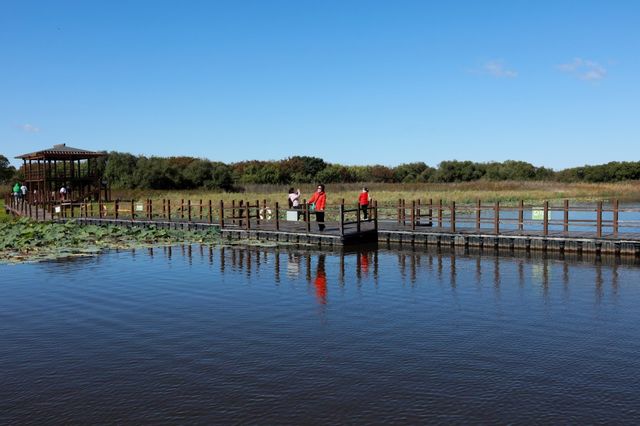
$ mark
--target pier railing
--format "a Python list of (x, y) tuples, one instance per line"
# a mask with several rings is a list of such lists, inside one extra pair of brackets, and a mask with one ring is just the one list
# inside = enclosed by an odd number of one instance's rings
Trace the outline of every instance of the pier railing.
[(478, 200), (472, 204), (459, 204), (453, 201), (446, 204), (441, 200), (430, 199), (425, 202), (418, 200), (407, 201), (400, 198), (395, 206), (379, 207), (381, 226), (385, 226), (385, 222), (395, 222), (394, 227), (401, 229), (419, 230), (424, 227), (431, 227), (442, 231), (455, 232), (463, 230), (495, 234), (531, 231), (536, 231), (544, 235), (573, 232), (589, 232), (598, 237), (609, 234), (615, 237), (625, 233), (640, 233), (640, 208), (629, 206), (623, 207), (617, 199), (606, 203), (601, 201), (594, 204), (570, 204), (569, 200), (564, 200), (561, 205), (551, 205), (548, 200), (539, 205), (527, 204), (520, 200), (516, 205), (504, 205), (497, 201), (489, 204)]
[[(63, 201), (55, 203), (37, 203), (7, 195), (5, 201), (6, 208), (17, 215), (31, 217), (37, 220), (47, 220), (81, 218), (105, 219), (137, 221), (158, 221), (214, 224), (223, 228), (276, 230), (286, 229), (290, 231), (311, 233), (315, 228), (315, 215), (310, 204), (305, 201), (296, 209), (281, 208), (278, 202), (269, 205), (266, 200), (259, 201), (235, 200), (229, 202), (198, 199), (200, 200), (181, 199), (178, 203), (169, 199), (155, 200), (151, 199), (135, 200), (94, 201), (77, 202)], [(375, 201), (368, 207), (368, 218), (364, 218), (362, 210), (357, 206), (352, 207), (344, 204), (344, 200), (338, 205), (326, 205), (324, 224), (339, 231), (340, 235), (377, 229), (377, 205)]]
[[(592, 204), (574, 203), (564, 200), (561, 204), (545, 201), (540, 204), (528, 204), (523, 201), (506, 205), (500, 202), (446, 203), (442, 200), (409, 200), (399, 199), (396, 203), (380, 204), (374, 199), (369, 206), (367, 220), (358, 205), (349, 205), (342, 200), (337, 204), (327, 204), (325, 212), (325, 225), (343, 234), (383, 228), (407, 231), (454, 232), (472, 232), (497, 235), (506, 233), (533, 232), (544, 236), (565, 233), (589, 233), (596, 237), (610, 236), (619, 237), (634, 233), (640, 236), (640, 208), (632, 205), (623, 205), (616, 200)], [(279, 230), (284, 229), (299, 232), (311, 232), (316, 229), (315, 216), (305, 199), (297, 209), (282, 208), (278, 202), (270, 203), (265, 200), (234, 200), (230, 202), (223, 201), (182, 199), (178, 201), (168, 199), (118, 200), (106, 202), (100, 201), (43, 203), (20, 199), (7, 194), (5, 198), (5, 207), (15, 214), (41, 220), (65, 218), (91, 218), (139, 221), (160, 221), (216, 224), (224, 228)]]

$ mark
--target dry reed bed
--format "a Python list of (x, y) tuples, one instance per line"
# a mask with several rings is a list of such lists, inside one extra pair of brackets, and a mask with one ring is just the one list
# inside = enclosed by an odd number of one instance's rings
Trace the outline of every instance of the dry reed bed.
[[(530, 204), (537, 204), (547, 200), (553, 205), (560, 205), (565, 198), (577, 202), (607, 201), (617, 199), (623, 202), (640, 202), (640, 182), (611, 183), (607, 184), (542, 182), (471, 182), (469, 183), (441, 184), (366, 184), (372, 196), (379, 204), (388, 206), (397, 204), (399, 198), (409, 201), (421, 199), (424, 204), (431, 198), (435, 203), (441, 198), (445, 204), (454, 201), (459, 204), (473, 204), (479, 199), (487, 203), (498, 201), (506, 205), (515, 205), (520, 199)], [(113, 190), (113, 198), (142, 200), (148, 198), (155, 200), (170, 199), (173, 205), (178, 205), (183, 200), (190, 200), (196, 204), (200, 200), (231, 203), (232, 200), (243, 200), (253, 202), (266, 200), (268, 205), (273, 206), (277, 200), (282, 207), (286, 207), (288, 187), (271, 185), (247, 185), (244, 192), (219, 192), (203, 190)], [(343, 198), (346, 204), (355, 204), (363, 184), (331, 184), (326, 187), (329, 204), (339, 204)], [(316, 185), (305, 184), (299, 186), (302, 192), (302, 198), (309, 199)]]

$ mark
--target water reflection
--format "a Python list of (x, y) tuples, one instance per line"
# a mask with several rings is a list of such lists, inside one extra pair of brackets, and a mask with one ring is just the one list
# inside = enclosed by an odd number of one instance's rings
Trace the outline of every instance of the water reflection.
[[(329, 304), (332, 285), (343, 287), (353, 284), (359, 288), (364, 281), (371, 282), (377, 289), (381, 276), (380, 270), (383, 265), (385, 275), (399, 277), (402, 283), (412, 286), (429, 284), (434, 278), (439, 284), (447, 285), (453, 290), (462, 283), (471, 282), (479, 289), (490, 283), (495, 299), (500, 299), (501, 287), (514, 285), (522, 290), (529, 284), (537, 287), (543, 300), (548, 300), (554, 285), (558, 284), (565, 300), (569, 300), (572, 284), (585, 279), (572, 276), (574, 272), (587, 266), (593, 271), (592, 281), (594, 290), (595, 303), (599, 304), (606, 297), (617, 298), (619, 291), (619, 267), (634, 268), (640, 265), (639, 259), (591, 255), (529, 252), (475, 251), (438, 247), (376, 249), (372, 248), (356, 251), (314, 250), (236, 246), (219, 247), (182, 245), (178, 247), (180, 256), (186, 258), (190, 266), (194, 257), (203, 259), (223, 273), (228, 267), (247, 276), (270, 274), (277, 286), (284, 276), (289, 281), (302, 278), (312, 287), (318, 304), (325, 305)], [(164, 258), (171, 260), (177, 247), (162, 247)], [(335, 267), (327, 268), (327, 257), (337, 260)], [(147, 254), (154, 259), (159, 249), (148, 248)], [(385, 254), (385, 264), (381, 265), (379, 259), (380, 254)], [(508, 270), (506, 279), (503, 270)]]

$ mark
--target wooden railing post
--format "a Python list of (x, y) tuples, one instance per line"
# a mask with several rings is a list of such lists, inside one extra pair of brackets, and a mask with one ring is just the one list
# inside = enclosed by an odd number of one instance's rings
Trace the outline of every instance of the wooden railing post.
[(232, 200), (232, 218), (233, 218), (232, 222), (235, 226), (236, 223), (236, 219), (235, 221), (236, 213), (235, 200), (236, 199)]
[(481, 211), (482, 207), (480, 198), (476, 202), (475, 227), (477, 232), (478, 231), (479, 231), (481, 227)]
[(171, 200), (169, 199), (167, 199), (167, 221), (171, 222)]
[(402, 215), (401, 213), (402, 201), (401, 199), (398, 199), (397, 212), (397, 223), (399, 224), (401, 223)]
[(411, 230), (414, 231), (415, 231), (416, 226), (415, 228), (416, 219), (415, 214), (416, 216), (416, 204), (415, 200), (412, 200), (411, 213)]
[(133, 198), (130, 203), (131, 215), (130, 214), (131, 218), (130, 218), (133, 222), (135, 219), (135, 204)]
[(564, 202), (563, 213), (563, 230), (565, 233), (569, 231), (569, 200), (565, 198)]
[(149, 220), (153, 220), (153, 200), (151, 199), (149, 199)]
[(419, 198), (416, 202), (416, 219), (417, 225), (420, 225), (421, 219), (421, 201)]
[(340, 235), (343, 236), (344, 236), (344, 199), (343, 199), (339, 207), (339, 212), (340, 220), (339, 225)]
[(597, 237), (600, 238), (602, 237), (602, 201), (597, 202), (597, 218), (596, 222), (597, 230)]
[(308, 203), (306, 202), (306, 198), (304, 201), (304, 205), (306, 222), (306, 230), (308, 234), (310, 231), (310, 225), (311, 221)]
[(520, 199), (518, 210), (518, 230), (523, 231), (524, 229), (524, 201)]
[(192, 217), (191, 200), (189, 199), (187, 200), (188, 218), (188, 222), (190, 222), (192, 221)]
[(213, 218), (213, 210), (212, 201), (210, 198), (208, 201), (208, 223), (211, 224), (212, 224)]
[(613, 233), (616, 238), (618, 236), (619, 220), (619, 202), (616, 198), (613, 203)]
[(275, 204), (275, 223), (276, 231), (279, 231), (280, 228), (279, 223), (279, 202), (276, 201)]
[(546, 237), (548, 235), (549, 217), (548, 219), (549, 213), (549, 203), (548, 201), (544, 201), (543, 216), (544, 214), (543, 223), (543, 233)]
[(377, 233), (378, 229), (378, 204), (377, 200), (374, 200), (373, 202), (375, 210), (374, 223), (374, 228)]
[(431, 227), (433, 226), (433, 200), (431, 197), (429, 200), (428, 218), (429, 218), (428, 226)]
[(443, 222), (443, 204), (442, 199), (439, 199), (438, 206), (437, 205), (438, 211), (438, 227), (441, 228), (442, 228)]
[(498, 235), (500, 230), (500, 202), (496, 201), (494, 205), (494, 234)]
[(116, 198), (114, 207), (115, 213), (114, 211), (115, 219), (118, 219), (119, 215), (119, 200), (117, 199)]
[(260, 204), (259, 200), (256, 200), (256, 224), (259, 225), (260, 225)]
[(221, 198), (219, 207), (220, 209), (220, 213), (219, 220), (221, 229), (224, 228), (224, 202)]
[(361, 231), (361, 210), (358, 204), (358, 208), (356, 210), (357, 233), (360, 233)]
[(166, 219), (166, 199), (163, 198), (162, 201), (162, 218), (165, 219)]
[(181, 203), (180, 208), (181, 214), (180, 218), (183, 219), (184, 219), (184, 199), (181, 199)]
[(250, 222), (251, 217), (250, 210), (250, 203), (248, 200), (246, 203), (245, 213), (246, 211), (246, 228), (248, 231), (251, 227)]
[(201, 198), (199, 201), (199, 220), (201, 220), (203, 219), (202, 215), (203, 211), (203, 201)]
[(451, 201), (451, 218), (450, 222), (451, 226), (451, 232), (456, 232), (456, 205), (455, 201)]

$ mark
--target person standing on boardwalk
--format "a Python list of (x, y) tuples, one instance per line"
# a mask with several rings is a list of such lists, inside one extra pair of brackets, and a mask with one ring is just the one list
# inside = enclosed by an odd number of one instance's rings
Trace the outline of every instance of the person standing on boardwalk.
[(21, 188), (20, 186), (21, 196), (22, 197), (24, 201), (25, 200), (27, 199), (27, 195), (28, 189), (25, 183), (22, 183)]
[(367, 187), (363, 187), (362, 191), (359, 196), (359, 200), (358, 203), (363, 215), (363, 220), (368, 220), (368, 208), (370, 200), (369, 191)]
[(60, 189), (59, 191), (60, 195), (60, 199), (63, 201), (66, 200), (67, 190), (67, 188), (63, 185)]
[[(298, 210), (300, 208), (300, 204), (299, 200), (301, 194), (300, 189), (295, 190), (292, 186), (289, 190), (288, 199), (289, 209), (294, 209)], [(298, 220), (300, 216), (300, 212), (298, 212)]]
[(316, 222), (318, 223), (318, 227), (319, 231), (324, 231), (325, 227), (324, 221), (325, 215), (324, 211), (326, 206), (326, 198), (325, 187), (323, 184), (319, 184), (315, 193), (311, 197), (308, 201), (310, 205), (310, 212), (314, 210), (316, 217)]

